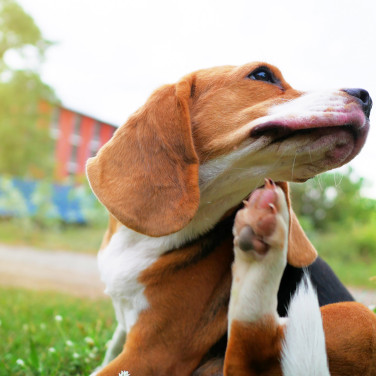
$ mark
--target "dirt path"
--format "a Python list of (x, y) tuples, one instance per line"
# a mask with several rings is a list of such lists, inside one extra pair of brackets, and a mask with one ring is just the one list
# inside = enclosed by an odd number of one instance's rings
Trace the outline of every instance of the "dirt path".
[(98, 298), (106, 296), (103, 292), (104, 286), (100, 280), (95, 255), (82, 254), (63, 251), (43, 251), (34, 249), (29, 247), (11, 246), (0, 244), (0, 285), (7, 286), (13, 286), (31, 289), (57, 291), (81, 297)]
[[(13, 286), (32, 289), (57, 291), (81, 297), (100, 298), (106, 296), (103, 292), (104, 286), (100, 280), (95, 255), (82, 254), (63, 251), (43, 251), (34, 249), (29, 247), (11, 246), (0, 244), (0, 285), (7, 286)], [(357, 300), (369, 306), (376, 306), (376, 287), (373, 291), (359, 288), (350, 288), (350, 290)]]

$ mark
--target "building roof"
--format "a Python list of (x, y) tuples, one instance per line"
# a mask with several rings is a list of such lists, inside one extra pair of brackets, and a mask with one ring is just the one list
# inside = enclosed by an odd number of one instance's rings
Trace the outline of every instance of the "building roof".
[(101, 119), (97, 117), (75, 109), (71, 107), (60, 103), (57, 103), (52, 105), (75, 113), (81, 116), (84, 116), (95, 120), (101, 123), (103, 123), (111, 126), (115, 128), (117, 128), (121, 125), (114, 124), (113, 122), (109, 122), (105, 120)]

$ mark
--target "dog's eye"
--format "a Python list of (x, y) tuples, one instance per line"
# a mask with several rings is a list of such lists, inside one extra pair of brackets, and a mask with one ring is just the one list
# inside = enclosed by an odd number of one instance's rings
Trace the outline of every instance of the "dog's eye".
[(249, 74), (247, 77), (253, 80), (268, 82), (274, 84), (278, 83), (278, 81), (277, 80), (269, 69), (265, 67), (262, 67), (258, 68)]

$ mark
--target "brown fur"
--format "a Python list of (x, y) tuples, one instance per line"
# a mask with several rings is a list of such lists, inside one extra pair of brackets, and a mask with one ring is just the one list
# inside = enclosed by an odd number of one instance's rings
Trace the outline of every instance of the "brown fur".
[(280, 355), (282, 346), (283, 332), (284, 328), (276, 322), (274, 317), (265, 316), (262, 320), (255, 322), (242, 322), (234, 320), (231, 326), (231, 335), (229, 339), (225, 360), (224, 376), (282, 376), (282, 372), (280, 366)]
[(321, 308), (324, 329), (326, 340), (326, 345), (330, 371), (332, 376), (372, 376), (376, 375), (376, 315), (363, 305), (355, 302), (347, 302), (328, 305)]

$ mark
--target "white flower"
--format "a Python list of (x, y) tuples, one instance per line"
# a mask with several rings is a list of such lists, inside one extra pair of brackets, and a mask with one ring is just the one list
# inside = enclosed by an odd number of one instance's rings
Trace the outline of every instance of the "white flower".
[(70, 340), (67, 340), (66, 343), (67, 346), (71, 347), (75, 344)]
[(25, 363), (22, 359), (17, 359), (16, 362), (16, 364), (22, 367), (26, 364)]
[(51, 353), (56, 353), (56, 349), (53, 347), (51, 347), (47, 350)]
[(73, 355), (72, 355), (74, 359), (77, 359), (81, 356), (77, 353), (73, 353)]
[(55, 321), (57, 322), (61, 322), (63, 319), (64, 318), (60, 315), (56, 315), (55, 317)]
[(118, 376), (130, 376), (129, 372), (127, 371), (121, 371)]
[(85, 339), (84, 339), (87, 344), (90, 345), (94, 345), (94, 340), (90, 337), (85, 337)]

